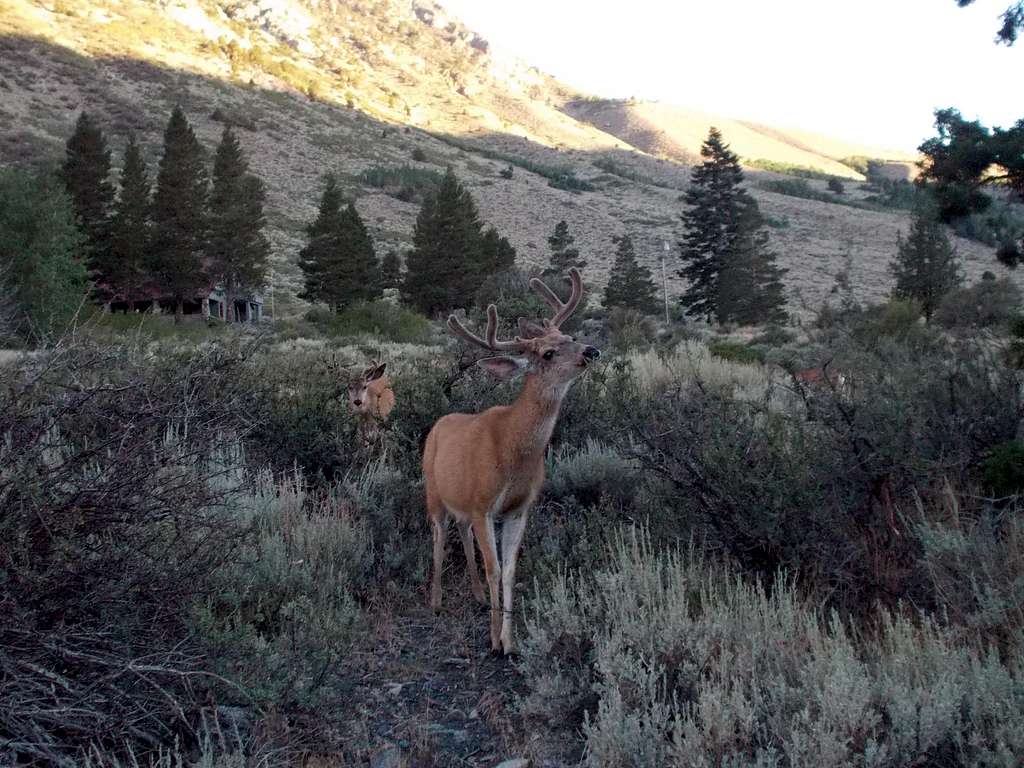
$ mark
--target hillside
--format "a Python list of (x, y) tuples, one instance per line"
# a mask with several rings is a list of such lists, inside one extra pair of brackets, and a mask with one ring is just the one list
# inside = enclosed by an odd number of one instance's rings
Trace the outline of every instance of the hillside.
[[(128, 132), (138, 135), (153, 166), (166, 117), (174, 103), (182, 104), (206, 148), (211, 151), (226, 120), (238, 126), (255, 169), (267, 182), (277, 313), (298, 312), (296, 255), (302, 244), (302, 226), (314, 213), (320, 175), (329, 170), (337, 172), (377, 240), (379, 251), (408, 248), (419, 203), (360, 182), (360, 174), (373, 166), (412, 165), (436, 172), (451, 164), (476, 197), (483, 218), (509, 237), (524, 264), (544, 264), (547, 237), (557, 221), (566, 218), (591, 266), (587, 280), (600, 288), (613, 253), (612, 236), (631, 232), (641, 257), (657, 266), (665, 242), (675, 243), (679, 233), (680, 194), (689, 180), (685, 160), (693, 155), (711, 117), (651, 103), (613, 109), (614, 102), (588, 102), (554, 79), (522, 63), (492, 55), (488, 43), (430, 2), (331, 0), (160, 0), (0, 0), (0, 163), (48, 163), (58, 159), (79, 110), (94, 112), (106, 127), (118, 159)], [(837, 270), (848, 264), (855, 290), (862, 298), (878, 298), (889, 288), (887, 265), (906, 215), (787, 197), (756, 188), (757, 180), (772, 174), (750, 173), (754, 194), (776, 227), (772, 233), (796, 308), (817, 305), (828, 296)], [(863, 150), (803, 134), (732, 121), (718, 121), (735, 150), (746, 158), (808, 166), (853, 178), (857, 173), (837, 162), (836, 155)], [(957, 241), (969, 280), (987, 269), (1000, 272), (990, 249), (973, 242)], [(549, 179), (568, 173), (593, 185), (593, 191), (578, 193), (549, 186)], [(511, 180), (500, 175), (510, 164), (516, 167)], [(670, 291), (678, 291), (670, 264)]]

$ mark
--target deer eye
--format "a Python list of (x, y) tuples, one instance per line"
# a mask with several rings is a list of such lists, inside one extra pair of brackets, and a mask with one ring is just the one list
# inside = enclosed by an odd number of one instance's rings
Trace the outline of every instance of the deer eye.
[(543, 360), (549, 361), (553, 358), (556, 353), (554, 349), (546, 351), (543, 355)]

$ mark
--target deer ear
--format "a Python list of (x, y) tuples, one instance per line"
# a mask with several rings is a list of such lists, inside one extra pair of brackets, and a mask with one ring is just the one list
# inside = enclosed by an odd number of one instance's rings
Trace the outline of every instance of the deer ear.
[(369, 382), (381, 378), (384, 374), (387, 364), (383, 363), (375, 368), (368, 369), (365, 380)]
[(529, 363), (525, 358), (498, 356), (481, 359), (477, 361), (478, 365), (496, 377), (502, 380), (507, 380), (522, 372), (527, 368)]
[(532, 322), (523, 317), (518, 317), (519, 336), (523, 339), (532, 339), (544, 335), (546, 330), (543, 327)]

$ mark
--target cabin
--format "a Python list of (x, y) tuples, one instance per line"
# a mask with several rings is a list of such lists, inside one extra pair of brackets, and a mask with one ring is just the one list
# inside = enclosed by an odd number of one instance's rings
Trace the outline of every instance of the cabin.
[[(185, 315), (200, 315), (205, 318), (227, 320), (227, 298), (221, 286), (213, 286), (197, 294), (194, 298), (185, 300), (183, 310)], [(254, 291), (242, 290), (234, 297), (233, 322), (258, 323), (263, 322), (263, 300), (261, 295)], [(174, 314), (176, 304), (172, 298), (158, 295), (155, 291), (141, 291), (134, 300), (134, 312), (143, 312), (156, 311), (161, 313)], [(129, 312), (130, 308), (129, 298), (121, 298), (110, 301), (107, 306), (111, 312)]]

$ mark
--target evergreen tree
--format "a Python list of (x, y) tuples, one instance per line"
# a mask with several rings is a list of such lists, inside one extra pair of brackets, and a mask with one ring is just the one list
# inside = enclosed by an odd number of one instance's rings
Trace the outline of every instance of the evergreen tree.
[(678, 273), (690, 283), (680, 300), (689, 315), (724, 322), (756, 323), (784, 318), (784, 300), (781, 279), (785, 272), (775, 265), (775, 256), (768, 248), (768, 233), (756, 202), (741, 186), (743, 177), (738, 158), (724, 142), (721, 132), (712, 127), (701, 151), (705, 161), (693, 171), (685, 202), (690, 206), (681, 216), (687, 231), (680, 245), (685, 266)]
[(214, 160), (212, 189), (209, 208), (209, 236), (206, 244), (207, 264), (211, 277), (223, 287), (226, 307), (226, 321), (234, 321), (234, 300), (242, 288), (260, 288), (265, 281), (269, 255), (269, 243), (263, 233), (265, 189), (262, 181), (249, 172), (248, 164), (231, 127), (226, 126)]
[(354, 205), (350, 203), (343, 209), (341, 191), (333, 174), (327, 174), (317, 217), (307, 228), (308, 243), (300, 253), (299, 265), (305, 275), (305, 289), (300, 297), (310, 301), (327, 303), (335, 312), (357, 301), (371, 300), (380, 296), (382, 288), (381, 271), (375, 252), (372, 239)]
[(87, 248), (87, 262), (101, 286), (107, 283), (111, 210), (114, 199), (114, 187), (110, 180), (111, 154), (102, 130), (87, 113), (82, 112), (77, 120), (74, 132), (67, 142), (64, 161), (61, 167), (61, 178), (70, 197), (80, 229), (85, 236), (85, 244)]
[(485, 277), (510, 269), (515, 265), (516, 252), (506, 237), (501, 236), (494, 227), (489, 227), (483, 234), (481, 245), (481, 268)]
[(209, 287), (209, 280), (204, 267), (203, 257), (206, 234), (205, 210), (208, 192), (208, 181), (202, 149), (180, 106), (175, 106), (164, 134), (164, 151), (160, 161), (152, 207), (153, 237), (150, 252), (150, 269), (158, 289), (175, 302), (175, 322), (182, 320), (184, 300), (194, 299)]
[(114, 297), (128, 301), (129, 311), (133, 311), (136, 297), (140, 294), (147, 282), (147, 254), (151, 236), (150, 218), (150, 182), (142, 153), (134, 137), (130, 137), (125, 150), (121, 179), (121, 189), (115, 205), (111, 225), (111, 256), (109, 264), (108, 280)]
[(483, 279), (486, 266), (483, 262), (481, 225), (473, 199), (449, 168), (436, 194), (424, 200), (414, 230), (414, 249), (406, 259), (406, 276), (402, 290), (404, 300), (419, 310), (429, 315), (461, 307), (469, 307)]
[(680, 299), (688, 315), (705, 318), (709, 322), (717, 318), (718, 280), (724, 260), (735, 238), (741, 198), (746, 194), (740, 186), (743, 179), (738, 157), (725, 145), (721, 132), (713, 126), (701, 149), (704, 162), (693, 170), (685, 201), (689, 208), (681, 215), (687, 232), (680, 244), (684, 266), (678, 274), (688, 281), (688, 287)]
[(44, 339), (65, 330), (79, 309), (88, 289), (87, 269), (79, 257), (84, 239), (77, 226), (74, 206), (70, 199), (50, 178), (32, 176), (17, 169), (0, 169), (0, 273), (5, 285), (5, 316), (21, 335)]
[(602, 303), (605, 308), (619, 307), (633, 309), (643, 313), (654, 313), (657, 309), (656, 288), (649, 268), (638, 263), (631, 236), (625, 235), (614, 239), (618, 245)]
[(563, 301), (567, 299), (572, 287), (563, 284), (563, 280), (570, 267), (575, 267), (582, 271), (587, 264), (586, 260), (580, 258), (578, 249), (573, 246), (575, 239), (569, 232), (567, 222), (563, 219), (556, 226), (552, 235), (548, 237), (548, 243), (551, 250), (550, 266), (542, 271), (542, 277), (552, 279), (552, 288)]
[(399, 288), (401, 281), (401, 260), (397, 250), (391, 249), (383, 258), (381, 266), (381, 287), (385, 289)]
[(933, 208), (927, 205), (919, 205), (912, 213), (910, 230), (906, 240), (898, 234), (898, 254), (889, 267), (897, 281), (892, 295), (898, 298), (918, 301), (927, 322), (931, 319), (942, 298), (963, 280), (955, 250), (946, 235), (944, 229)]

